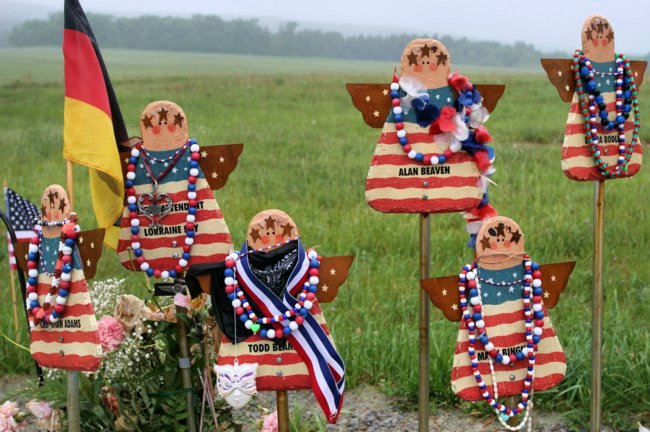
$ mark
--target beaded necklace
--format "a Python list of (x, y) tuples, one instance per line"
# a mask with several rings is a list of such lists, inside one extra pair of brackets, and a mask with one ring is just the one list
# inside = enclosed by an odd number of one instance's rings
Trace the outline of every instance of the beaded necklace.
[[(638, 101), (638, 91), (628, 58), (622, 54), (615, 55), (616, 67), (615, 78), (616, 88), (616, 117), (614, 121), (609, 120), (607, 106), (595, 82), (595, 75), (604, 75), (608, 73), (595, 71), (592, 63), (581, 50), (576, 50), (573, 57), (573, 70), (576, 90), (578, 94), (580, 111), (583, 116), (585, 141), (591, 152), (592, 157), (601, 174), (606, 177), (613, 178), (620, 176), (628, 171), (628, 166), (636, 145), (639, 143), (640, 117), (640, 111)], [(602, 155), (600, 147), (597, 126), (598, 118), (605, 131), (618, 130), (618, 157), (616, 167), (612, 169), (601, 157)], [(625, 123), (633, 110), (634, 115), (632, 141), (626, 146), (625, 129)]]
[[(136, 262), (141, 270), (145, 272), (149, 277), (164, 278), (173, 278), (182, 273), (188, 267), (191, 256), (191, 247), (194, 243), (197, 203), (196, 182), (199, 174), (198, 161), (201, 157), (199, 144), (194, 139), (190, 139), (186, 144), (169, 157), (164, 159), (158, 159), (148, 154), (141, 144), (132, 149), (128, 164), (125, 184), (127, 196), (127, 203), (129, 211), (128, 220), (131, 227), (131, 247), (136, 258)], [(140, 242), (140, 221), (138, 217), (138, 205), (134, 185), (136, 166), (141, 153), (145, 156), (142, 160), (146, 170), (154, 185), (154, 194), (157, 187), (157, 182), (167, 175), (189, 146), (191, 153), (191, 159), (189, 165), (187, 193), (188, 205), (185, 228), (185, 237), (182, 256), (176, 262), (174, 267), (166, 270), (154, 269), (145, 259)], [(167, 162), (172, 161), (160, 175), (154, 176), (150, 166), (146, 161), (147, 157), (156, 162)]]
[[(488, 337), (483, 316), (480, 287), (477, 276), (478, 272), (476, 263), (464, 267), (459, 276), (459, 297), (464, 321), (468, 328), (468, 352), (471, 362), (471, 368), (478, 386), (485, 401), (491, 405), (499, 414), (499, 419), (505, 421), (524, 411), (528, 405), (534, 377), (535, 353), (543, 331), (544, 315), (542, 304), (542, 288), (541, 275), (538, 264), (529, 260), (527, 254), (522, 262), (525, 272), (523, 280), (522, 298), (524, 303), (525, 331), (527, 346), (515, 354), (504, 356), (498, 351)], [(475, 346), (477, 338), (487, 351), (492, 371), (493, 371), (492, 361), (505, 365), (528, 359), (528, 366), (520, 401), (515, 408), (508, 408), (496, 400), (497, 394), (491, 395), (479, 372)], [(468, 305), (468, 298), (471, 305), (472, 314)], [(493, 387), (496, 378), (493, 373)], [(531, 300), (533, 304), (531, 309)]]
[[(419, 163), (429, 165), (444, 164), (447, 160), (453, 154), (458, 152), (461, 148), (451, 147), (447, 149), (441, 154), (425, 154), (416, 151), (411, 147), (403, 121), (404, 120), (400, 90), (406, 91), (402, 88), (398, 75), (394, 74), (392, 82), (390, 86), (390, 96), (392, 100), (392, 112), (398, 139), (403, 150), (409, 158)], [(472, 107), (476, 108), (482, 106), (480, 92), (467, 80), (465, 87), (459, 91), (459, 95), (451, 106), (457, 108), (457, 113), (468, 128)], [(416, 109), (421, 109), (426, 104), (422, 103)], [(470, 139), (474, 138), (470, 135)]]
[[(31, 238), (27, 257), (28, 275), (26, 291), (27, 295), (26, 306), (30, 330), (43, 323), (53, 324), (58, 321), (64, 312), (71, 285), (72, 255), (76, 242), (77, 234), (80, 230), (75, 213), (71, 213), (64, 224), (54, 223), (37, 223), (37, 227), (34, 229), (35, 235)], [(43, 304), (40, 303), (37, 288), (40, 263), (42, 236), (42, 230), (41, 225), (62, 227), (57, 258), (51, 280), (50, 287)], [(49, 315), (45, 312), (49, 310)]]
[[(302, 287), (296, 303), (289, 311), (281, 315), (257, 317), (239, 284), (236, 274), (236, 263), (242, 256), (235, 250), (226, 258), (224, 276), (225, 289), (237, 316), (243, 322), (245, 327), (255, 334), (259, 331), (262, 338), (275, 339), (282, 339), (298, 329), (313, 306), (319, 281), (319, 270), (321, 258), (313, 249), (306, 253), (310, 265), (309, 277)], [(282, 330), (275, 330), (272, 326), (277, 323), (283, 326)], [(267, 247), (258, 251), (270, 249)], [(295, 239), (283, 243), (285, 244)], [(252, 250), (249, 254), (256, 251)]]

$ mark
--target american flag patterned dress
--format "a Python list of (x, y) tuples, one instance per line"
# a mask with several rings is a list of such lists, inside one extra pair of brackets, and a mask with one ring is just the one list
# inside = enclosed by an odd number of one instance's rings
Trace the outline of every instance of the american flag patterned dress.
[[(480, 176), (474, 157), (462, 151), (452, 155), (444, 165), (425, 165), (409, 159), (399, 143), (392, 109), (385, 122), (372, 159), (366, 182), (366, 200), (371, 207), (378, 211), (392, 213), (437, 213), (465, 211), (477, 207), (481, 201), (483, 190), (477, 186)], [(447, 147), (439, 143), (435, 143), (434, 136), (429, 133), (429, 127), (423, 128), (417, 124), (414, 110), (410, 110), (404, 117), (404, 127), (410, 144), (413, 150), (426, 154), (442, 154)], [(441, 88), (428, 90), (430, 101), (439, 108), (453, 103), (454, 96), (450, 87), (446, 86)]]
[[(596, 166), (589, 149), (585, 141), (583, 116), (579, 105), (578, 94), (574, 93), (567, 120), (564, 138), (562, 156), (562, 168), (565, 175), (573, 180), (582, 181), (589, 181), (605, 179)], [(606, 131), (598, 121), (597, 128), (602, 159), (611, 167), (616, 167), (618, 155), (618, 134), (616, 130)], [(615, 94), (615, 76), (608, 75), (604, 76), (596, 74), (595, 81), (607, 106), (610, 121), (616, 118)], [(639, 140), (635, 147), (634, 152), (628, 165), (628, 171), (618, 177), (630, 177), (637, 173), (641, 167), (643, 148)], [(592, 62), (595, 72), (616, 72), (616, 63), (612, 61), (602, 63)], [(626, 144), (632, 143), (633, 115), (625, 123), (625, 132)]]
[[(158, 193), (168, 193), (173, 203), (171, 212), (160, 221), (162, 228), (156, 229), (150, 227), (151, 222), (140, 214), (140, 242), (145, 258), (152, 268), (164, 270), (173, 269), (178, 259), (182, 256), (185, 237), (185, 227), (188, 204), (187, 191), (190, 153), (187, 148), (176, 164), (167, 175), (158, 181)], [(232, 239), (222, 213), (202, 170), (199, 165), (199, 173), (196, 184), (197, 201), (198, 201), (195, 226), (196, 233), (188, 266), (199, 264), (223, 261), (232, 248)], [(130, 240), (131, 234), (128, 215), (129, 211), (125, 208), (122, 219), (120, 238), (118, 244), (118, 255), (123, 266), (130, 270), (139, 269), (135, 263)], [(136, 170), (135, 186), (136, 197), (152, 191), (152, 186), (142, 161), (139, 161)], [(165, 159), (174, 154), (175, 150), (146, 152), (158, 159)], [(149, 161), (153, 173), (156, 177), (167, 168), (163, 163)]]
[[(79, 253), (75, 245), (75, 250), (72, 256), (71, 284), (63, 316), (55, 324), (40, 324), (30, 331), (30, 348), (33, 358), (43, 367), (58, 368), (70, 370), (93, 371), (97, 369), (101, 363), (102, 357), (102, 349), (97, 331), (97, 323), (92, 302), (88, 290)], [(60, 238), (47, 238), (43, 236), (41, 243), (41, 249), (37, 290), (41, 305), (50, 289), (52, 279), (51, 275), (55, 267)]]
[[(514, 354), (526, 346), (522, 293), (522, 285), (518, 283), (510, 286), (500, 286), (492, 283), (510, 283), (523, 279), (524, 271), (521, 264), (510, 268), (499, 270), (489, 270), (478, 267), (484, 317), (488, 338), (502, 354)], [(566, 367), (566, 359), (545, 307), (544, 325), (536, 356), (533, 387), (535, 391), (545, 390), (559, 384), (565, 375)], [(468, 352), (468, 331), (465, 322), (461, 320), (453, 361), (451, 381), (452, 390), (462, 399), (476, 401), (483, 399), (472, 372), (470, 358)], [(522, 360), (510, 365), (494, 363), (499, 397), (521, 394), (527, 371), (528, 361)], [(479, 364), (479, 370), (490, 392), (493, 393), (492, 380), (487, 355), (481, 343), (476, 340), (476, 353)]]

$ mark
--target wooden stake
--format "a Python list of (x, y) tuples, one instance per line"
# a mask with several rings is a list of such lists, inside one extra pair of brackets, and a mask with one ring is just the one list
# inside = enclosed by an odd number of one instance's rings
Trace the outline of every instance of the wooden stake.
[[(516, 400), (515, 396), (507, 396), (505, 402), (505, 406), (511, 409), (516, 408), (517, 404), (517, 400)], [(519, 416), (515, 416), (517, 417), (511, 417), (506, 423), (510, 426), (516, 426), (519, 424), (520, 420)]]
[[(419, 432), (427, 432), (429, 420), (429, 325), (430, 321), (429, 302), (429, 298), (424, 289), (420, 288), (419, 291), (419, 381), (418, 404), (418, 428)], [(429, 279), (430, 250), (430, 223), (429, 214), (420, 214), (419, 221), (419, 272), (420, 280)]]
[(15, 285), (14, 270), (10, 269), (9, 274), (10, 272), (10, 284), (12, 301), (13, 311), (13, 315), (15, 335), (15, 341), (19, 344), (19, 329), (17, 309), (17, 302)]
[(278, 426), (278, 432), (289, 432), (289, 415), (288, 392), (286, 391), (277, 391), (276, 394), (277, 414)]
[(176, 306), (177, 323), (178, 331), (179, 355), (180, 353), (179, 363), (179, 367), (181, 371), (181, 375), (183, 387), (186, 391), (186, 398), (188, 418), (187, 423), (188, 430), (191, 432), (196, 432), (196, 420), (194, 411), (193, 402), (191, 367), (191, 363), (189, 346), (187, 334), (187, 329), (184, 321), (177, 316), (181, 314), (187, 314), (187, 309), (180, 306)]
[(592, 337), (591, 366), (591, 409), (590, 428), (591, 432), (601, 432), (601, 387), (602, 365), (602, 339), (603, 317), (603, 289), (602, 285), (603, 275), (603, 241), (604, 219), (604, 191), (605, 183), (602, 179), (594, 183), (594, 213), (593, 268), (592, 313)]
[(79, 379), (79, 371), (68, 371), (67, 380), (67, 403), (66, 407), (68, 420), (68, 432), (81, 432), (80, 423), (80, 402)]
[(70, 207), (71, 211), (74, 211), (74, 189), (73, 182), (74, 184), (73, 167), (73, 163), (67, 159), (66, 163), (67, 171), (67, 190)]

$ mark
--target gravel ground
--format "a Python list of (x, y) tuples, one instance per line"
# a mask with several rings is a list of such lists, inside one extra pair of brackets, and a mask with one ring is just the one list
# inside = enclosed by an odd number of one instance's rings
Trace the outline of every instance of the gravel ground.
[[(398, 402), (386, 396), (376, 388), (368, 386), (361, 386), (346, 392), (343, 410), (336, 425), (327, 425), (327, 431), (337, 432), (368, 431), (416, 431), (418, 426), (416, 411), (404, 411), (397, 406)], [(448, 409), (438, 409), (430, 416), (429, 431), (455, 432), (459, 431), (488, 432), (504, 430), (493, 416), (487, 417), (481, 414), (471, 415), (458, 410)], [(290, 411), (303, 413), (301, 419), (307, 419), (313, 415), (324, 421), (322, 413), (311, 391), (289, 392)], [(275, 394), (271, 392), (259, 393), (254, 404), (258, 406), (257, 414), (247, 409), (247, 414), (240, 417), (242, 423), (247, 423), (243, 431), (250, 432), (257, 430), (263, 412), (269, 412), (275, 409)], [(533, 412), (533, 431), (556, 432), (565, 432), (572, 431), (559, 414), (542, 412)]]
[[(343, 410), (336, 425), (326, 425), (327, 432), (379, 431), (417, 431), (417, 411), (405, 411), (399, 407), (399, 401), (383, 394), (377, 388), (369, 386), (360, 386), (346, 391)], [(478, 413), (474, 415), (459, 410), (440, 408), (430, 415), (429, 430), (439, 432), (459, 432), (463, 431), (482, 432), (504, 431), (494, 417)], [(243, 432), (253, 432), (258, 430), (262, 416), (275, 410), (275, 395), (272, 391), (258, 394), (244, 410), (235, 414), (239, 424), (244, 424)], [(316, 418), (324, 425), (325, 421), (322, 413), (311, 391), (294, 391), (289, 393), (290, 418), (295, 421), (315, 423), (309, 419)], [(554, 413), (533, 411), (533, 432), (568, 432), (573, 430), (563, 420), (560, 414)], [(25, 381), (30, 378), (23, 376), (2, 376), (0, 380), (0, 401), (4, 400), (4, 394), (25, 385)], [(608, 427), (602, 431), (612, 432)]]

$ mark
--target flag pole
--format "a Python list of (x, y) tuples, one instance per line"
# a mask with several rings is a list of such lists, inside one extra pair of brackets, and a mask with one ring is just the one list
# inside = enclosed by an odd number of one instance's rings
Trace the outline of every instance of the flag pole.
[[(67, 401), (68, 423), (68, 428), (69, 432), (81, 432), (80, 423), (80, 394), (79, 371), (68, 371), (67, 384)], [(70, 160), (66, 160), (67, 176), (67, 190), (70, 207), (70, 212), (74, 211), (74, 187), (73, 164)]]
[(66, 160), (67, 174), (67, 189), (70, 206), (71, 211), (74, 211), (74, 185), (73, 187), (74, 179), (73, 162)]

